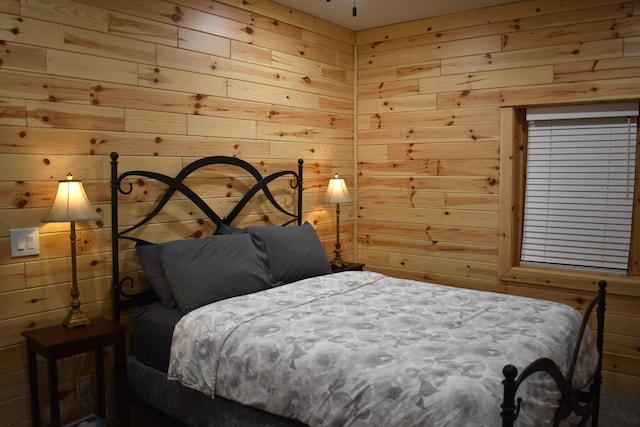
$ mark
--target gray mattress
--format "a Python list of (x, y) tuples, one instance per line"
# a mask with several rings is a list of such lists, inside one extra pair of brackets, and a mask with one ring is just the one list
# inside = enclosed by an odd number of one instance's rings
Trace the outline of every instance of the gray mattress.
[(132, 334), (132, 348), (137, 360), (145, 364), (162, 372), (167, 372), (173, 331), (176, 324), (183, 315), (178, 308), (168, 309), (159, 302), (152, 304), (139, 308), (136, 314), (134, 328)]

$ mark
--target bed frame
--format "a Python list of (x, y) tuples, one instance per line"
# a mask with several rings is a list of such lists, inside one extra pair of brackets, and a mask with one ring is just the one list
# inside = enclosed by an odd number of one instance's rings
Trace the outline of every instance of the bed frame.
[[(519, 387), (530, 375), (537, 373), (545, 373), (551, 376), (561, 392), (558, 409), (556, 411), (553, 422), (554, 427), (560, 426), (560, 422), (575, 414), (579, 419), (577, 426), (586, 426), (590, 419), (593, 427), (598, 427), (599, 415), (600, 391), (602, 379), (602, 365), (604, 330), (604, 321), (606, 305), (606, 281), (602, 280), (599, 284), (599, 294), (591, 301), (584, 314), (579, 335), (576, 340), (570, 365), (566, 377), (555, 362), (547, 358), (541, 358), (533, 362), (523, 370), (519, 377), (517, 368), (511, 364), (504, 366), (503, 373), (505, 378), (503, 382), (504, 394), (501, 416), (503, 420), (503, 427), (513, 427), (518, 417), (523, 398), (515, 398)], [(592, 312), (597, 307), (596, 315), (597, 321), (596, 346), (598, 353), (598, 360), (597, 369), (587, 391), (573, 388), (573, 376), (582, 340)]]
[[(202, 158), (188, 165), (174, 177), (154, 172), (138, 170), (118, 173), (118, 153), (111, 153), (111, 195), (113, 271), (113, 320), (119, 323), (122, 310), (147, 304), (157, 299), (152, 289), (138, 294), (125, 291), (133, 287), (133, 280), (130, 276), (120, 277), (119, 245), (122, 238), (135, 242), (148, 243), (129, 234), (151, 221), (161, 210), (176, 192), (180, 192), (192, 202), (218, 227), (224, 224), (230, 225), (258, 192), (262, 191), (270, 203), (279, 211), (289, 218), (283, 225), (294, 223), (301, 226), (302, 210), (303, 159), (298, 160), (298, 172), (288, 170), (277, 172), (263, 177), (256, 168), (247, 162), (233, 157), (215, 156)], [(606, 282), (600, 281), (598, 295), (590, 303), (585, 313), (568, 372), (565, 376), (553, 361), (546, 358), (538, 359), (525, 368), (519, 376), (517, 368), (512, 365), (505, 365), (503, 372), (504, 399), (500, 407), (504, 427), (513, 427), (519, 415), (522, 399), (517, 396), (519, 386), (532, 374), (544, 372), (552, 376), (562, 395), (553, 422), (554, 427), (572, 414), (576, 414), (580, 420), (578, 426), (585, 426), (590, 418), (593, 427), (598, 426), (603, 344)], [(286, 419), (221, 398), (212, 399), (202, 394), (174, 382), (166, 381), (166, 374), (142, 364), (130, 356), (128, 362), (129, 387), (132, 397), (190, 425), (223, 426), (270, 426), (275, 427), (302, 426), (298, 421)], [(226, 165), (238, 167), (256, 180), (227, 216), (221, 217), (199, 196), (185, 184), (184, 180), (202, 168)], [(123, 180), (146, 178), (165, 184), (167, 189), (150, 213), (137, 223), (120, 231), (118, 219), (118, 196), (132, 193), (132, 184), (123, 189)], [(599, 355), (597, 370), (587, 391), (572, 389), (573, 373), (581, 343), (591, 314), (597, 306), (597, 325), (596, 344)], [(288, 177), (290, 187), (297, 192), (296, 211), (292, 212), (282, 207), (267, 186), (280, 177)]]

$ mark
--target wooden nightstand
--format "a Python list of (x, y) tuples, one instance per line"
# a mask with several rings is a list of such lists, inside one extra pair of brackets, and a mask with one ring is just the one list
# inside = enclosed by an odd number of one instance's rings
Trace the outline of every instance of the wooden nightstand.
[(341, 267), (334, 266), (333, 263), (331, 266), (333, 274), (334, 273), (346, 271), (363, 271), (365, 264), (359, 263), (351, 263), (347, 262)]
[(26, 338), (27, 350), (32, 426), (41, 426), (40, 415), (36, 354), (42, 355), (47, 362), (51, 425), (55, 427), (60, 426), (59, 396), (58, 387), (57, 360), (63, 358), (91, 351), (95, 352), (96, 382), (97, 393), (96, 402), (98, 415), (106, 419), (106, 408), (104, 370), (104, 347), (114, 346), (116, 405), (117, 409), (116, 414), (117, 425), (123, 427), (128, 426), (128, 411), (126, 397), (126, 354), (125, 327), (103, 318), (91, 318), (91, 325), (72, 328), (60, 325), (25, 331), (21, 334)]

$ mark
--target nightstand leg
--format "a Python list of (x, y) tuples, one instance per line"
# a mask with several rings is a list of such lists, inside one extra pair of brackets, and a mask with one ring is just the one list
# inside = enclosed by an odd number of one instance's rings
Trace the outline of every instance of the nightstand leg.
[(98, 415), (106, 420), (105, 384), (104, 375), (104, 357), (103, 348), (95, 349), (95, 358), (96, 380), (97, 399), (96, 399)]
[(28, 374), (29, 380), (30, 396), (31, 418), (31, 423), (32, 427), (40, 427), (40, 417), (39, 394), (38, 375), (37, 370), (36, 355), (31, 346), (27, 345)]
[(117, 414), (118, 420), (120, 427), (129, 427), (129, 417), (127, 397), (127, 386), (126, 357), (126, 348), (125, 335), (121, 334), (118, 338), (114, 347), (114, 358), (116, 382), (116, 392)]
[(58, 388), (57, 359), (51, 356), (47, 358), (49, 391), (50, 419), (51, 417), (50, 424), (53, 427), (60, 427), (59, 395)]

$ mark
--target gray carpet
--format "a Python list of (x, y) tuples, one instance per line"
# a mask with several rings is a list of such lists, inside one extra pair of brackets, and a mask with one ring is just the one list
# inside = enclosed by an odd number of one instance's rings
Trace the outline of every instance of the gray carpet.
[(635, 394), (606, 390), (603, 389), (601, 395), (600, 413), (599, 422), (599, 427), (640, 427), (640, 394)]

